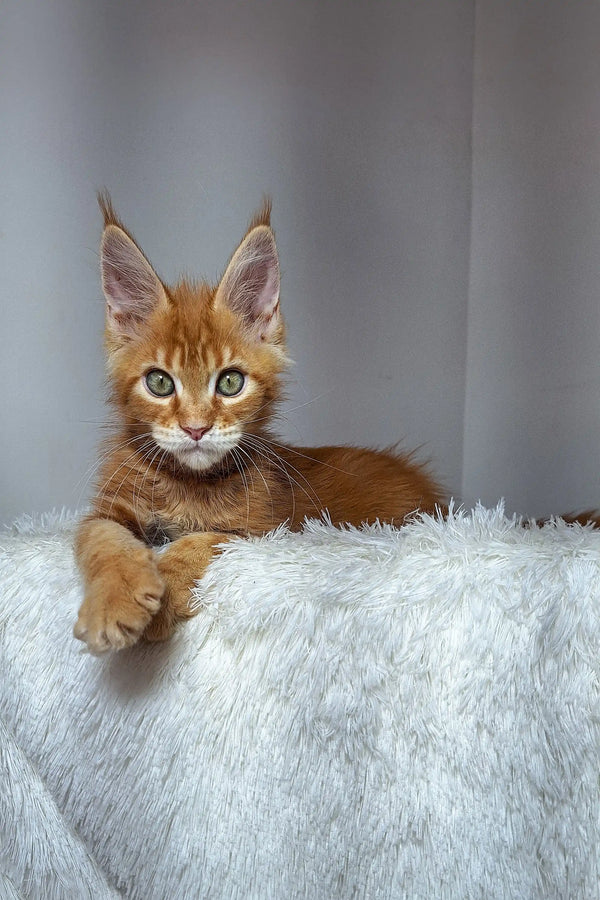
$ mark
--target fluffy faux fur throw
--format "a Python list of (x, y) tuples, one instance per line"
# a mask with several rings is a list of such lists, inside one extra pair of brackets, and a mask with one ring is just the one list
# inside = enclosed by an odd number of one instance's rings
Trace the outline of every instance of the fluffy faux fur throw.
[(599, 896), (600, 772), (600, 533), (559, 522), (530, 529), (496, 511), (477, 510), (440, 522), (427, 517), (397, 531), (387, 526), (343, 531), (312, 522), (301, 535), (279, 531), (261, 540), (235, 541), (212, 565), (196, 591), (200, 612), (166, 645), (141, 647), (94, 659), (70, 636), (81, 593), (71, 553), (72, 521), (66, 518), (21, 525), (0, 538), (0, 896), (71, 900), (125, 897), (143, 900), (262, 900), (380, 898), (512, 898), (595, 898)]

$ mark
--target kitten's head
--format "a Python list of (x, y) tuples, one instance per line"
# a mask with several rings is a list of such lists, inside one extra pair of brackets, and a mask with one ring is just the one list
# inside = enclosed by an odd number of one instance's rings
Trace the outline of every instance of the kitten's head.
[(249, 435), (259, 435), (280, 393), (280, 377), (287, 363), (283, 321), (279, 309), (279, 269), (277, 251), (270, 223), (270, 207), (265, 205), (232, 257), (218, 286), (182, 281), (172, 288), (164, 284), (115, 214), (107, 194), (99, 196), (105, 222), (101, 246), (102, 285), (106, 299), (106, 349), (112, 397), (124, 421), (151, 435), (155, 444), (189, 469), (204, 473), (217, 465)]

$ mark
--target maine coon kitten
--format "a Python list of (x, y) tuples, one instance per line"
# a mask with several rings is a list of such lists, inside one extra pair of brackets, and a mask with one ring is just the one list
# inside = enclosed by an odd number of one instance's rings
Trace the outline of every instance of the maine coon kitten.
[[(127, 647), (143, 636), (150, 640), (167, 638), (178, 621), (189, 617), (190, 588), (202, 574), (217, 545), (233, 535), (260, 535), (286, 521), (292, 529), (326, 510), (334, 523), (360, 524), (378, 519), (401, 524), (404, 517), (418, 509), (432, 511), (441, 499), (441, 491), (422, 468), (405, 456), (348, 447), (295, 448), (281, 445), (269, 430), (287, 361), (283, 322), (279, 305), (280, 284), (278, 259), (268, 204), (254, 220), (217, 286), (183, 280), (171, 288), (161, 281), (115, 213), (107, 194), (98, 197), (105, 220), (101, 251), (102, 286), (106, 299), (105, 342), (112, 403), (121, 422), (103, 452), (93, 512), (77, 528), (76, 553), (86, 592), (73, 633), (94, 652)], [(168, 549), (158, 554), (153, 547), (169, 539)]]

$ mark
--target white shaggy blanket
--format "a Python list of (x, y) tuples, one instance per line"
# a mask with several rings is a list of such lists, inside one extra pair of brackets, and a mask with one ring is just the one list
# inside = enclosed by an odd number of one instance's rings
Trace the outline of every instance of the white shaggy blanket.
[(145, 900), (271, 900), (353, 898), (545, 898), (599, 898), (600, 770), (600, 533), (560, 522), (531, 530), (495, 511), (479, 509), (442, 523), (427, 517), (398, 531), (388, 527), (341, 531), (313, 522), (302, 535), (280, 531), (261, 540), (235, 541), (214, 561), (197, 591), (202, 610), (171, 642), (94, 659), (70, 635), (81, 595), (71, 552), (72, 521), (65, 517), (16, 527), (0, 540), (0, 896), (70, 900), (124, 897)]

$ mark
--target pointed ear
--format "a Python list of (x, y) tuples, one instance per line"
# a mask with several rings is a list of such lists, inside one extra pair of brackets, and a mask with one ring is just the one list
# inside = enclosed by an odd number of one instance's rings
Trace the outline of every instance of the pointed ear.
[(217, 289), (215, 300), (215, 306), (225, 305), (241, 317), (246, 327), (257, 340), (279, 343), (283, 336), (283, 324), (279, 308), (280, 280), (278, 255), (273, 233), (268, 225), (259, 225), (251, 229), (234, 254)]
[(160, 280), (145, 257), (134, 242), (120, 226), (109, 224), (105, 227), (101, 244), (101, 259), (102, 285), (107, 304), (107, 325), (116, 336), (133, 337), (138, 333), (150, 314), (159, 304), (167, 302), (165, 290)]

